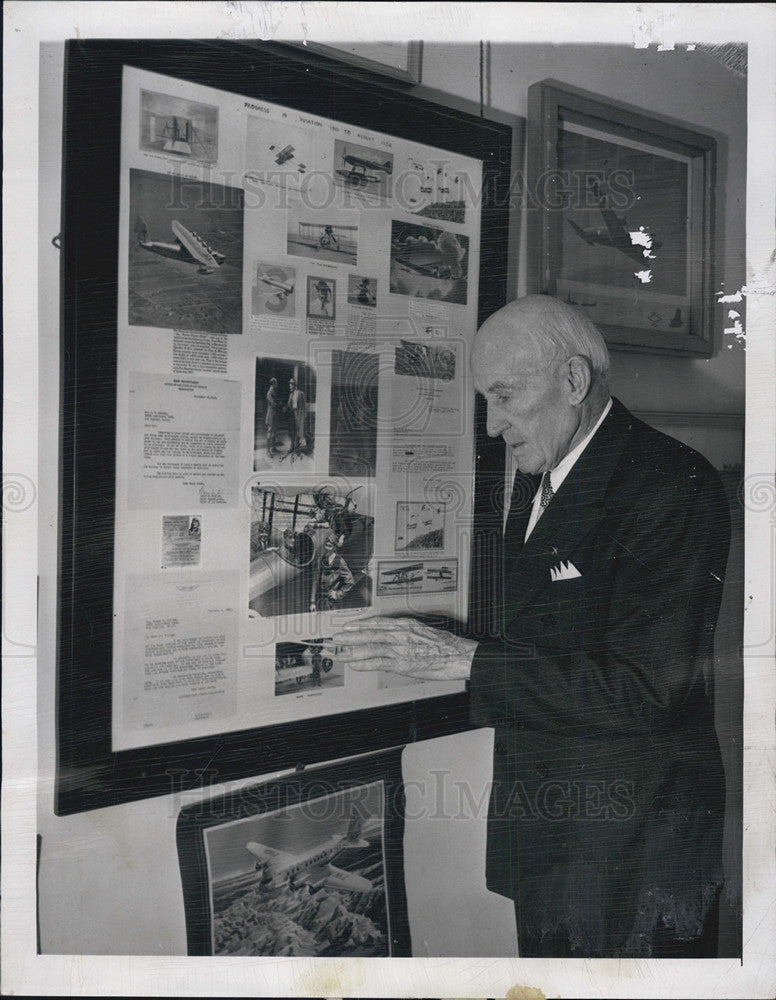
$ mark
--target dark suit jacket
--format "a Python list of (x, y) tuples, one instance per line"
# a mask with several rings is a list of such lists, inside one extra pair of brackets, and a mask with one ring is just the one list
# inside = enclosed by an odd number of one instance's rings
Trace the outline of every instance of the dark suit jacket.
[[(540, 940), (561, 935), (581, 955), (649, 955), (655, 926), (667, 923), (681, 939), (696, 937), (721, 880), (721, 845), (724, 804), (724, 779), (704, 669), (710, 667), (729, 541), (729, 509), (718, 475), (700, 454), (640, 422), (615, 399), (611, 410), (536, 525), (527, 543), (522, 542), (528, 511), (513, 513), (504, 540), (504, 575), (501, 637), (478, 645), (469, 682), (474, 723), (495, 728), (494, 781), (489, 810), (488, 887), (515, 900), (521, 955), (529, 955)], [(582, 576), (552, 583), (550, 569), (570, 559)]]

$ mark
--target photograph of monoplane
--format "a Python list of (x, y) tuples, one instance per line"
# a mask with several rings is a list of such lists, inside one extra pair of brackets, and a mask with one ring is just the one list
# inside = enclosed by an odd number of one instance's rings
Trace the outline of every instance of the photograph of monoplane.
[(139, 170), (130, 170), (130, 215), (128, 269), (128, 322), (133, 325), (233, 334), (242, 334), (243, 192), (239, 189)]
[(392, 293), (438, 300), (451, 303), (466, 304), (469, 238), (445, 230), (393, 220), (392, 224), (391, 247), (390, 289)]
[(335, 139), (334, 148), (334, 183), (350, 191), (362, 192), (368, 195), (386, 199), (391, 196), (391, 183), (393, 171), (394, 158), (392, 153), (370, 147)]
[(385, 783), (379, 782), (334, 791), (325, 796), (213, 826), (204, 831), (213, 954), (235, 956), (386, 957), (392, 954), (385, 857)]
[(256, 267), (255, 276), (252, 292), (252, 315), (282, 315), (289, 318), (294, 318), (296, 297), (296, 269), (289, 265), (258, 261)]
[(338, 659), (336, 654), (338, 649), (329, 638), (316, 638), (302, 642), (285, 641), (277, 643), (275, 649), (275, 695), (296, 694), (344, 687), (344, 664)]
[(316, 425), (315, 415), (317, 380), (314, 369), (301, 360), (266, 357), (261, 357), (256, 360), (254, 428), (254, 471), (292, 467), (297, 471), (313, 471), (314, 466)]
[(212, 163), (218, 159), (218, 108), (181, 98), (142, 89), (140, 100), (140, 149), (148, 151), (169, 154), (177, 158)]
[(366, 511), (368, 496), (363, 486), (348, 490), (336, 488), (330, 484), (317, 487), (264, 487), (259, 484), (251, 490), (252, 512), (250, 555), (249, 604), (251, 613), (264, 617), (333, 611), (371, 606), (372, 581), (367, 569), (373, 548), (374, 520)]
[(290, 210), (288, 215), (287, 230), (287, 251), (289, 255), (305, 257), (311, 259), (351, 265), (357, 265), (358, 235), (357, 213), (344, 214), (336, 211), (320, 211), (299, 208)]

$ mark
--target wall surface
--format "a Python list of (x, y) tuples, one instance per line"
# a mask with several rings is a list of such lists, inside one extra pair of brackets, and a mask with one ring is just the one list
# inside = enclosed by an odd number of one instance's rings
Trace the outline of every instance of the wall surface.
[[(43, 953), (185, 954), (185, 927), (175, 844), (175, 819), (182, 802), (173, 796), (66, 818), (53, 816), (54, 730), (54, 632), (56, 589), (56, 497), (58, 374), (57, 302), (58, 258), (49, 241), (57, 228), (59, 181), (58, 149), (61, 132), (61, 47), (45, 46), (41, 66), (44, 92), (41, 139), (41, 356), (49, 360), (41, 369), (41, 426), (40, 593), (41, 610), (39, 716), (41, 865), (40, 870), (40, 928)], [(405, 834), (407, 888), (414, 953), (418, 956), (497, 956), (515, 953), (514, 917), (510, 903), (484, 889), (485, 796), (490, 775), (491, 732), (483, 730), (408, 747), (404, 757), (404, 778), (413, 785), (412, 812)], [(718, 284), (729, 292), (744, 283), (744, 224), (746, 132), (746, 84), (703, 52), (661, 52), (610, 46), (537, 47), (493, 44), (486, 82), (487, 105), (512, 114), (525, 115), (527, 86), (549, 77), (717, 132), (720, 140), (718, 241), (722, 264)], [(719, 352), (709, 361), (619, 353), (614, 357), (614, 392), (632, 409), (735, 414), (744, 412), (744, 352), (739, 342), (724, 337)], [(456, 96), (479, 102), (479, 46), (427, 44), (424, 52), (423, 83)], [(726, 598), (731, 625), (724, 638), (731, 651), (736, 647), (737, 592), (731, 591)], [(439, 819), (438, 783), (443, 782), (452, 819)], [(524, 289), (524, 253), (514, 263), (518, 290)], [(466, 786), (468, 807), (460, 809), (457, 788)], [(732, 733), (736, 715), (726, 723)]]

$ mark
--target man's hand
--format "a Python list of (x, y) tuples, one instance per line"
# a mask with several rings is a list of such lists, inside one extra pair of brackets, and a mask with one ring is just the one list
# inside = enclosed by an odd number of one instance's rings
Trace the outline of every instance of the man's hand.
[(372, 617), (348, 624), (332, 636), (332, 642), (341, 648), (336, 653), (337, 658), (355, 670), (385, 670), (421, 679), (438, 680), (464, 680), (469, 677), (472, 661), (477, 645), (475, 641), (455, 636), (447, 631), (426, 626), (411, 618), (402, 617), (398, 618)]

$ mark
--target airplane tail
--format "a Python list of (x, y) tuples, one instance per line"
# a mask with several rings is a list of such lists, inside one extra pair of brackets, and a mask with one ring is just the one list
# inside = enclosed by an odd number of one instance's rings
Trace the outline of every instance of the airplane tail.
[(362, 822), (362, 818), (359, 813), (357, 807), (353, 805), (348, 829), (346, 837), (342, 846), (351, 848), (362, 847), (368, 847), (369, 843), (361, 838)]
[(382, 170), (387, 174), (392, 174), (392, 165), (393, 167), (392, 161), (388, 160), (383, 165)]

